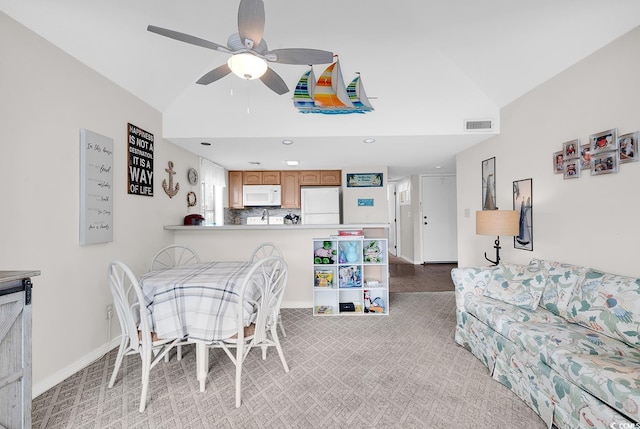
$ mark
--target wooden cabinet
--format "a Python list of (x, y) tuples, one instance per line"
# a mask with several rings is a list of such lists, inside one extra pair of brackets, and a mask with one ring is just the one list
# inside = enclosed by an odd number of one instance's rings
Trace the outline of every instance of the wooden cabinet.
[(305, 170), (300, 172), (300, 186), (309, 186), (320, 185), (320, 170)]
[(329, 186), (341, 186), (341, 170), (304, 170), (300, 172), (300, 186), (316, 186), (320, 185)]
[(32, 286), (30, 277), (39, 275), (40, 271), (0, 271), (0, 427), (22, 429), (31, 427), (32, 381), (31, 344), (32, 322), (31, 306)]
[(243, 171), (229, 171), (229, 181), (228, 185), (229, 189), (229, 208), (244, 208), (243, 199)]
[(320, 170), (320, 184), (322, 185), (341, 186), (341, 170)]
[(299, 181), (300, 175), (298, 171), (281, 171), (281, 187), (282, 185), (281, 193), (282, 203), (281, 208), (300, 208), (300, 183)]
[(243, 171), (243, 185), (274, 185), (281, 184), (281, 171)]
[(228, 182), (229, 194), (229, 208), (240, 209), (244, 208), (243, 197), (243, 185), (281, 185), (282, 204), (281, 208), (300, 208), (300, 186), (341, 186), (341, 170), (313, 170), (291, 171), (229, 171), (229, 178)]

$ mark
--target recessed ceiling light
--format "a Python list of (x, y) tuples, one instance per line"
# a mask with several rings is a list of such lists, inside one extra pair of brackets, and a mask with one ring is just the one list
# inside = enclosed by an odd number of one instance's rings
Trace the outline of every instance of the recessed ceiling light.
[(370, 144), (375, 142), (375, 139), (371, 138), (368, 138), (363, 140), (365, 144)]
[(211, 143), (207, 142), (201, 142), (201, 145), (206, 146), (211, 146)]
[(440, 169), (443, 167), (439, 165), (438, 165), (434, 167), (436, 168), (434, 169)]
[(287, 160), (285, 161), (287, 165), (291, 166), (295, 166), (299, 165), (299, 161), (295, 160)]
[(290, 145), (293, 144), (293, 141), (291, 140), (286, 139), (282, 141), (282, 144), (286, 145)]

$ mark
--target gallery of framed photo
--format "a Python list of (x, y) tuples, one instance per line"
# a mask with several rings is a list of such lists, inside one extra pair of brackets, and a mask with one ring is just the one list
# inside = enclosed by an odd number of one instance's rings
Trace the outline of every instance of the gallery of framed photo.
[(519, 249), (533, 251), (533, 234), (532, 211), (532, 178), (513, 181), (513, 209), (519, 213), (519, 226), (518, 235), (514, 237), (514, 248)]
[(578, 157), (579, 155), (580, 142), (578, 138), (575, 140), (569, 141), (564, 143), (563, 146), (563, 154), (564, 160), (565, 160)]
[(554, 174), (562, 174), (564, 170), (564, 156), (563, 151), (557, 151), (559, 152), (554, 152), (553, 157), (553, 164)]
[(591, 159), (590, 150), (590, 143), (589, 145), (588, 143), (581, 146), (580, 147), (580, 166), (581, 170), (586, 170), (590, 168), (590, 157)]
[(592, 155), (598, 152), (602, 152), (607, 151), (618, 149), (617, 128), (614, 128), (609, 130), (593, 134), (590, 137), (590, 147)]
[(619, 159), (620, 163), (624, 163), (631, 162), (639, 160), (638, 151), (638, 141), (640, 132), (636, 131), (631, 133), (625, 134), (618, 137)]
[(347, 187), (383, 187), (383, 173), (359, 173), (357, 174), (347, 174)]
[(617, 173), (618, 171), (618, 150), (610, 150), (612, 151), (601, 152), (595, 153), (591, 155), (591, 175), (597, 175)]
[(580, 177), (581, 167), (581, 162), (580, 158), (573, 158), (564, 160), (563, 175), (564, 179), (571, 179)]
[(482, 210), (497, 210), (495, 196), (496, 196), (495, 167), (495, 157), (493, 157), (482, 161)]

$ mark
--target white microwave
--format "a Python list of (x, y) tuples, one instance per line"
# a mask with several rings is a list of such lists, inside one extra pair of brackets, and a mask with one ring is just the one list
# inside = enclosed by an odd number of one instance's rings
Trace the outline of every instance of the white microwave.
[(243, 202), (244, 206), (281, 206), (281, 185), (243, 185)]

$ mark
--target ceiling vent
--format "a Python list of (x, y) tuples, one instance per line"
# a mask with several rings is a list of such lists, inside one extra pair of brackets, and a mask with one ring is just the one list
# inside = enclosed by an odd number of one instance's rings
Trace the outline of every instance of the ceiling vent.
[(489, 119), (483, 119), (479, 120), (465, 120), (464, 126), (466, 132), (488, 132), (493, 131), (493, 121)]

